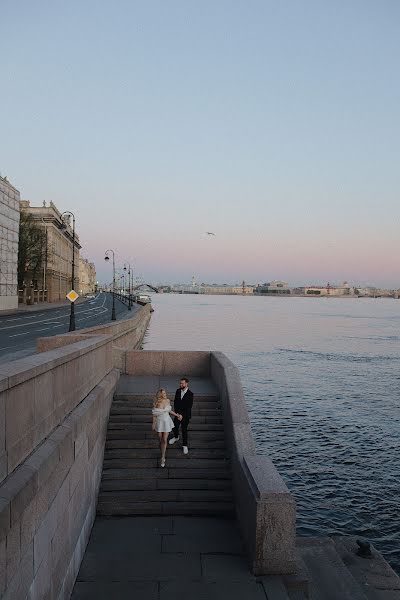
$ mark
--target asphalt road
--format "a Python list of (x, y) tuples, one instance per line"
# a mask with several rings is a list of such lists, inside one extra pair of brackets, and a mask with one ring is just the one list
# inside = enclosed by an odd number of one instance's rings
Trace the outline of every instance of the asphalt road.
[[(70, 306), (53, 308), (18, 314), (12, 314), (0, 316), (0, 363), (26, 356), (35, 352), (37, 338), (68, 332), (69, 326)], [(75, 321), (77, 330), (110, 322), (111, 318), (112, 296), (108, 293), (98, 293), (94, 299), (88, 300), (75, 305)], [(117, 299), (115, 299), (116, 315), (118, 319), (128, 316), (128, 307)], [(134, 304), (130, 313), (132, 316), (139, 307)]]

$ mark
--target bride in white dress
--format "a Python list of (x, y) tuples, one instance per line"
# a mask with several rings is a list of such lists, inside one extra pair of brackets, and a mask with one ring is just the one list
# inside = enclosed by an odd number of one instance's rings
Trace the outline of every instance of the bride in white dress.
[(166, 393), (165, 389), (161, 389), (157, 392), (152, 412), (153, 420), (152, 429), (158, 433), (161, 453), (161, 467), (165, 467), (165, 456), (167, 445), (168, 436), (174, 425), (170, 415), (176, 417), (180, 420), (182, 420), (182, 416), (172, 411), (171, 405)]

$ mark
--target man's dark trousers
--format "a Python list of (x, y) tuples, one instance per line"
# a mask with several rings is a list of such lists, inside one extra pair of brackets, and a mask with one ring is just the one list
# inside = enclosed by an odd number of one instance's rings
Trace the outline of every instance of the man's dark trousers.
[(188, 443), (188, 426), (190, 421), (194, 395), (188, 388), (182, 399), (181, 396), (181, 390), (182, 389), (178, 388), (175, 393), (174, 406), (174, 412), (182, 415), (183, 419), (180, 422), (175, 416), (174, 423), (173, 436), (178, 439), (180, 424), (182, 427), (182, 445), (187, 447)]
[(179, 438), (179, 431), (180, 425), (182, 428), (182, 445), (184, 446), (188, 446), (188, 427), (190, 419), (190, 417), (184, 416), (181, 422), (175, 416), (174, 421), (174, 425), (173, 434), (175, 438)]

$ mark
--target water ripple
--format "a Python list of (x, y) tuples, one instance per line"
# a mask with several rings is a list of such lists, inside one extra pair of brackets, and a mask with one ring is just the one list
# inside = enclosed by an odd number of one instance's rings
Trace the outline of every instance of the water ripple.
[(217, 348), (228, 355), (239, 368), (246, 397), (257, 450), (271, 458), (294, 495), (297, 503), (297, 522), (299, 535), (358, 535), (370, 539), (400, 574), (400, 533), (398, 503), (400, 475), (399, 442), (400, 355), (399, 336), (400, 303), (396, 301), (331, 300), (327, 302), (307, 299), (292, 299), (173, 296), (154, 296), (155, 310), (145, 344), (146, 349), (202, 349)]

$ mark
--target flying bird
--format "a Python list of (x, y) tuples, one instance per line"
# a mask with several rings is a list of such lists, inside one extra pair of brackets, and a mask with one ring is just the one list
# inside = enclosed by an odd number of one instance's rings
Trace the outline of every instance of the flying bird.
[(209, 231), (205, 232), (207, 235), (212, 236), (210, 235), (215, 236), (216, 236), (216, 234), (212, 232), (207, 232)]

